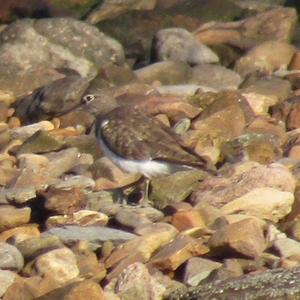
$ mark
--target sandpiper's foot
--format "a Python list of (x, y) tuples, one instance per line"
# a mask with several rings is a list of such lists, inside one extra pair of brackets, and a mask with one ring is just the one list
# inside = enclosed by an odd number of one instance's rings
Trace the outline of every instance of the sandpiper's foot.
[(146, 178), (139, 185), (120, 188), (114, 190), (114, 196), (115, 202), (120, 203), (118, 204), (129, 206), (147, 207), (152, 203), (149, 199), (149, 195), (150, 179)]

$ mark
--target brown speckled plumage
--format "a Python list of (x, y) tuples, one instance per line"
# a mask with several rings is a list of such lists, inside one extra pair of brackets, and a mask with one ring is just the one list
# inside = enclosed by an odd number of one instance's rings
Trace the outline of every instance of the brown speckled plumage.
[(172, 163), (205, 168), (207, 163), (204, 159), (190, 152), (181, 144), (178, 136), (157, 120), (134, 108), (125, 106), (114, 109), (103, 117), (99, 117), (96, 124), (96, 132), (101, 135), (102, 139), (112, 151), (121, 157), (130, 160), (152, 160), (167, 161)]

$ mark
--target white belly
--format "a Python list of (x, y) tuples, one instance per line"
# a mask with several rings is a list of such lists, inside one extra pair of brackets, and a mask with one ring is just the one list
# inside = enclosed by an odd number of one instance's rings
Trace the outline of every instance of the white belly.
[(124, 171), (128, 173), (138, 173), (142, 174), (147, 177), (151, 177), (161, 175), (167, 175), (171, 172), (172, 167), (170, 163), (151, 160), (144, 160), (140, 161), (136, 160), (128, 160), (121, 157), (117, 155), (108, 148), (99, 136), (98, 141), (101, 148), (105, 155)]

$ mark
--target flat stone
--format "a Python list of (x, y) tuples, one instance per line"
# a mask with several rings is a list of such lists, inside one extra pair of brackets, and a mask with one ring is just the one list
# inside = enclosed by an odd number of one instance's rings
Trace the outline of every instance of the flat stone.
[(135, 73), (139, 80), (144, 83), (150, 84), (158, 80), (162, 85), (168, 85), (181, 84), (188, 83), (190, 78), (192, 78), (192, 68), (187, 64), (183, 62), (175, 61), (161, 61), (163, 62), (158, 62), (139, 69), (135, 71)]
[(234, 90), (238, 88), (242, 81), (242, 80), (239, 74), (223, 66), (216, 64), (202, 64), (193, 68), (193, 76), (189, 83), (197, 84), (206, 87), (210, 88), (216, 91), (229, 90)]
[(97, 226), (93, 226), (83, 227), (75, 225), (65, 225), (67, 226), (53, 228), (49, 229), (45, 233), (53, 235), (57, 235), (64, 243), (68, 244), (72, 244), (79, 241), (83, 240), (84, 241), (88, 241), (94, 248), (98, 248), (106, 241), (110, 241), (117, 244), (122, 243), (135, 238), (136, 235), (120, 230), (105, 227)]
[(285, 192), (272, 188), (265, 187), (267, 188), (258, 188), (254, 189), (241, 197), (237, 198), (226, 204), (221, 208), (221, 211), (226, 214), (230, 214), (236, 212), (242, 213), (259, 217), (260, 218), (272, 221), (276, 223), (290, 212), (292, 205), (294, 201), (294, 195), (289, 192)]
[(164, 214), (160, 211), (154, 208), (150, 207), (141, 208), (139, 207), (136, 208), (134, 207), (130, 208), (123, 208), (119, 210), (115, 216), (115, 218), (120, 224), (134, 228), (136, 228), (140, 226), (154, 222), (160, 221), (164, 216)]
[(39, 131), (43, 132), (47, 131), (46, 132), (54, 129), (54, 124), (49, 121), (41, 121), (36, 123), (20, 127), (13, 129), (10, 130), (11, 134), (14, 139), (19, 139), (23, 141), (24, 141)]
[(245, 256), (255, 258), (260, 256), (265, 249), (266, 245), (263, 234), (263, 231), (256, 221), (252, 219), (246, 219), (241, 221), (225, 226), (214, 233), (211, 237), (209, 241), (209, 245), (214, 252), (218, 255), (223, 255), (227, 253), (236, 253), (241, 254)]
[(0, 246), (0, 269), (5, 269), (15, 271), (19, 271), (23, 268), (24, 264), (24, 259), (22, 255), (18, 249), (14, 246), (11, 245), (7, 243), (2, 243), (1, 241)]
[(209, 249), (198, 241), (188, 236), (184, 236), (182, 237), (177, 237), (171, 242), (160, 249), (151, 259), (149, 263), (160, 269), (165, 270), (175, 270), (183, 263), (188, 259), (193, 256), (198, 256), (208, 253)]
[(68, 248), (62, 248), (49, 251), (48, 252), (37, 257), (34, 264), (38, 274), (42, 276), (53, 278), (53, 279), (61, 284), (64, 284), (71, 280), (75, 278), (79, 275), (79, 271), (74, 253)]
[(56, 151), (60, 149), (64, 146), (64, 142), (60, 137), (60, 139), (44, 131), (39, 130), (27, 139), (24, 142), (18, 149), (17, 152), (18, 155), (24, 153), (47, 153), (52, 151)]
[(197, 286), (203, 279), (207, 278), (212, 271), (221, 267), (223, 265), (222, 264), (211, 260), (200, 257), (193, 257), (188, 260), (185, 268), (184, 277), (183, 281), (190, 286)]
[(16, 208), (12, 206), (7, 205), (4, 205), (0, 206), (0, 216), (1, 214), (0, 223), (0, 232), (21, 225), (28, 223), (30, 221), (31, 213), (31, 209), (28, 207), (20, 208)]

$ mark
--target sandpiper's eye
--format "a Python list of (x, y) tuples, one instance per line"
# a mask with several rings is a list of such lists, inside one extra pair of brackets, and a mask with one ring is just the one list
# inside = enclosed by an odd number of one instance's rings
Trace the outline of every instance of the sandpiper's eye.
[(86, 94), (88, 95), (83, 96), (82, 101), (82, 103), (87, 104), (94, 100), (95, 99), (95, 95), (91, 94)]

